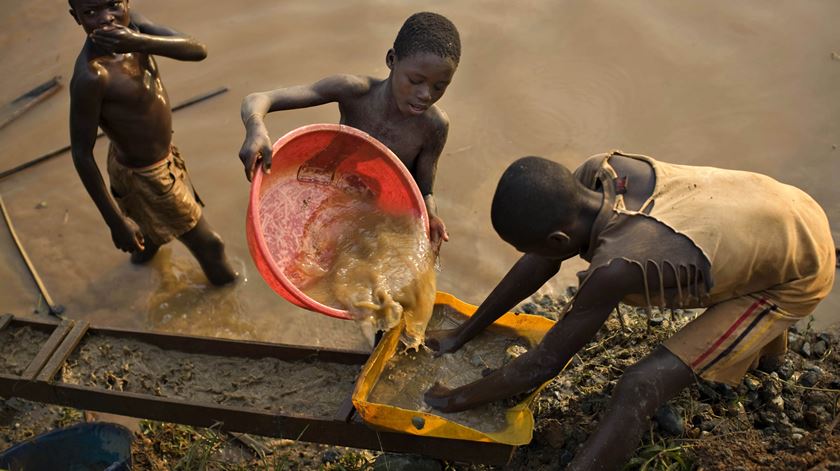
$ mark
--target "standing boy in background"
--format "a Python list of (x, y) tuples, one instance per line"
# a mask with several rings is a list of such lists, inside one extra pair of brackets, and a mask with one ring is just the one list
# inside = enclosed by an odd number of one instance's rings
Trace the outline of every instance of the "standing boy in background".
[(392, 150), (412, 174), (424, 198), (429, 216), (432, 245), (436, 252), (448, 237), (444, 223), (438, 215), (433, 193), (433, 187), (438, 160), (447, 139), (449, 124), (446, 114), (434, 104), (441, 98), (451, 81), (459, 62), (461, 49), (458, 31), (452, 22), (438, 14), (425, 12), (414, 14), (405, 21), (385, 59), (391, 74), (385, 79), (351, 75), (332, 75), (310, 85), (296, 86), (248, 95), (243, 101), (240, 113), (247, 132), (240, 153), (247, 179), (251, 179), (257, 162), (260, 158), (265, 172), (271, 169), (272, 143), (263, 120), (266, 114), (274, 111), (305, 108), (335, 102), (339, 105), (340, 123), (365, 131)]
[[(238, 276), (230, 266), (224, 252), (224, 243), (203, 217), (200, 204), (189, 180), (184, 162), (172, 143), (171, 112), (170, 103), (152, 54), (188, 61), (200, 61), (206, 57), (206, 46), (169, 28), (154, 24), (137, 13), (129, 12), (129, 0), (70, 0), (70, 14), (85, 31), (87, 38), (77, 60), (70, 86), (71, 100), (70, 125), (73, 161), (83, 183), (110, 229), (115, 247), (130, 253), (132, 263), (149, 262), (161, 246), (175, 237), (183, 242), (197, 259), (209, 280), (216, 286), (230, 282)], [(110, 139), (108, 166), (112, 199), (93, 156), (97, 127), (101, 127)]]

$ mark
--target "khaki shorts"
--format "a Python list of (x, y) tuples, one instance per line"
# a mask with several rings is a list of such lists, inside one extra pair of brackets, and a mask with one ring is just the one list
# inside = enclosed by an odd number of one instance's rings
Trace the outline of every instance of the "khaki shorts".
[(138, 224), (146, 241), (156, 245), (161, 245), (188, 232), (198, 223), (202, 214), (201, 202), (195, 193), (188, 176), (184, 162), (177, 150), (173, 145), (168, 156), (157, 163), (146, 167), (138, 168), (127, 167), (117, 161), (115, 148), (111, 146), (109, 150), (108, 169), (112, 194), (123, 213)]

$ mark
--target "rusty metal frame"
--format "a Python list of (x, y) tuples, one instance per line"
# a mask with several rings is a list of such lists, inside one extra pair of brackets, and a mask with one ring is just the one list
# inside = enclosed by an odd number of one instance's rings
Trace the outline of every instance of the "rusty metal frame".
[[(96, 335), (136, 339), (166, 349), (188, 353), (253, 358), (271, 357), (288, 361), (317, 360), (337, 363), (362, 365), (368, 358), (368, 352), (317, 348), (144, 332), (119, 329), (104, 329), (91, 327), (84, 321), (61, 323), (12, 319), (10, 325), (31, 325), (40, 329), (53, 328), (53, 333), (36, 356), (40, 365), (34, 376), (17, 377), (0, 374), (0, 395), (20, 397), (31, 400), (83, 409), (202, 427), (221, 426), (223, 430), (327, 444), (384, 451), (421, 454), (437, 458), (473, 463), (504, 464), (510, 460), (515, 447), (501, 444), (427, 437), (375, 430), (356, 417), (349, 396), (341, 405), (332, 418), (326, 419), (293, 414), (280, 414), (258, 409), (199, 403), (183, 400), (62, 383), (55, 380), (61, 367), (86, 336)], [(28, 374), (37, 367), (34, 359), (27, 369)], [(53, 340), (59, 336), (63, 339), (57, 343)]]

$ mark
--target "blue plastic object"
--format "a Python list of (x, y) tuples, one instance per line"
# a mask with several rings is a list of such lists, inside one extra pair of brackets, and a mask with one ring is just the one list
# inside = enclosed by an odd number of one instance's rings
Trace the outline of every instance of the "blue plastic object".
[(35, 437), (15, 445), (0, 453), (0, 468), (12, 471), (51, 471), (56, 470), (79, 471), (131, 471), (131, 443), (133, 436), (132, 432), (123, 426), (107, 423), (82, 423), (71, 427), (55, 430)]

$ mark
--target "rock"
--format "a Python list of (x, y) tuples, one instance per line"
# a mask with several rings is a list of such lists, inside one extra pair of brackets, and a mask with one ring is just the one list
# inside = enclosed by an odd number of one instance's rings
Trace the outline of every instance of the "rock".
[(806, 387), (812, 387), (818, 383), (820, 379), (821, 375), (815, 371), (807, 371), (800, 375), (798, 382), (802, 385)]
[(654, 314), (648, 321), (648, 325), (656, 327), (657, 326), (661, 326), (664, 322), (664, 317), (660, 314), (656, 313), (658, 314)]
[(812, 410), (807, 410), (803, 415), (804, 420), (807, 425), (812, 428), (816, 429), (823, 425), (822, 415), (817, 412), (818, 411)]
[(390, 453), (383, 453), (376, 458), (373, 467), (374, 471), (440, 471), (443, 469), (439, 461), (424, 456)]
[(756, 391), (760, 387), (761, 383), (757, 380), (753, 378), (749, 377), (746, 377), (743, 381), (745, 385), (748, 389), (750, 391)]
[(812, 354), (811, 345), (809, 342), (805, 342), (802, 346), (800, 350), (800, 352), (803, 356), (810, 357)]
[(673, 436), (681, 436), (684, 434), (685, 430), (682, 418), (677, 413), (675, 409), (670, 404), (665, 404), (656, 411), (654, 415), (654, 419), (662, 430), (666, 433)]
[(803, 437), (803, 435), (799, 433), (794, 433), (791, 435), (791, 439), (796, 442), (800, 441)]
[(792, 362), (788, 359), (776, 370), (780, 378), (786, 380), (790, 379), (793, 375), (794, 369)]
[(802, 336), (794, 332), (788, 332), (788, 347), (791, 351), (800, 352), (804, 344), (805, 340)]
[(540, 311), (536, 314), (543, 317), (544, 317), (555, 322), (559, 320), (559, 316), (557, 312), (553, 311)]
[(759, 398), (764, 402), (771, 402), (774, 398), (779, 396), (781, 392), (781, 388), (777, 382), (772, 380), (771, 378), (767, 378), (762, 382), (761, 386), (758, 391)]
[(331, 463), (336, 461), (339, 459), (340, 455), (337, 451), (333, 450), (326, 450), (321, 457), (322, 464), (323, 463)]
[(520, 308), (522, 312), (529, 314), (536, 314), (538, 310), (538, 308), (536, 304), (532, 302), (530, 302), (523, 304)]
[(814, 356), (818, 357), (822, 357), (828, 350), (828, 346), (826, 342), (821, 340), (814, 344), (812, 352)]
[(553, 303), (553, 300), (548, 296), (543, 296), (543, 297), (538, 300), (537, 299), (537, 304), (545, 308), (552, 307)]
[(775, 397), (769, 401), (769, 405), (776, 410), (781, 411), (785, 410), (784, 409), (784, 401), (782, 397), (781, 396), (777, 396)]

